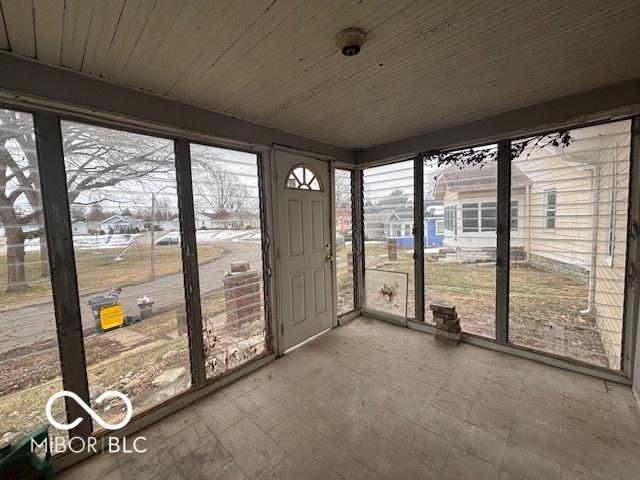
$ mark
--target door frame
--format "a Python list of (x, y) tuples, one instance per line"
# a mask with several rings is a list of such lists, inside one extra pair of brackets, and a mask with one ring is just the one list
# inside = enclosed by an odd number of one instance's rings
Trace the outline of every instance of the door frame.
[(332, 252), (333, 256), (330, 269), (331, 279), (330, 309), (332, 313), (332, 328), (338, 327), (337, 314), (337, 303), (336, 299), (337, 291), (335, 251), (336, 253), (335, 224), (335, 157), (278, 144), (272, 144), (270, 151), (270, 190), (269, 207), (272, 213), (273, 223), (272, 233), (274, 241), (271, 250), (273, 257), (273, 266), (271, 274), (273, 288), (271, 298), (271, 310), (273, 322), (273, 339), (274, 351), (278, 357), (284, 355), (285, 351), (283, 338), (284, 322), (278, 310), (281, 303), (281, 295), (279, 287), (280, 273), (280, 247), (283, 243), (279, 235), (279, 213), (277, 207), (279, 182), (289, 173), (278, 170), (276, 155), (277, 151), (290, 153), (321, 161), (327, 162), (329, 170), (329, 200)]

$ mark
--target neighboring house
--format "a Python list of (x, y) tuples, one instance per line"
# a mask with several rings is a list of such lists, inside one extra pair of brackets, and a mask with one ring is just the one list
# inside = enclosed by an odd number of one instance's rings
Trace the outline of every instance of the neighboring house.
[[(463, 260), (468, 256), (468, 260), (477, 259), (495, 260), (497, 213), (497, 165), (491, 164), (482, 167), (450, 168), (441, 172), (436, 179), (433, 195), (434, 199), (442, 202), (444, 211), (444, 245), (458, 249)], [(512, 250), (522, 249), (522, 227), (520, 219), (523, 214), (525, 191), (532, 182), (513, 164), (512, 169), (511, 233), (511, 244)]]
[(168, 232), (174, 231), (178, 231), (180, 228), (179, 216), (175, 216), (174, 218), (168, 220), (164, 220), (157, 223), (163, 231)]
[(100, 228), (107, 233), (111, 231), (114, 233), (125, 233), (130, 230), (136, 228), (141, 231), (145, 229), (145, 225), (143, 220), (123, 215), (112, 215), (112, 216), (100, 222)]
[(342, 207), (336, 207), (335, 211), (336, 219), (336, 233), (341, 234), (345, 234), (349, 235), (352, 230), (352, 216), (350, 208)]
[(196, 211), (194, 214), (196, 228), (201, 230), (210, 229), (215, 229), (215, 223), (211, 216), (212, 214), (201, 212)]
[(89, 235), (90, 231), (89, 225), (85, 222), (79, 221), (77, 221), (72, 223), (72, 235), (76, 236), (80, 236)]
[(195, 212), (196, 227), (199, 229), (256, 229), (260, 228), (260, 220), (259, 215), (246, 211), (230, 213), (225, 212), (221, 213)]
[(410, 206), (394, 208), (388, 214), (386, 219), (383, 224), (383, 231), (386, 238), (393, 238), (412, 237), (413, 218), (414, 210), (412, 205)]
[(432, 205), (425, 206), (424, 221), (424, 248), (442, 247), (444, 239), (444, 217), (443, 219), (444, 210), (442, 204), (434, 204), (431, 201)]
[[(365, 230), (367, 234), (367, 240), (377, 240), (396, 239), (397, 246), (401, 248), (413, 248), (414, 244), (413, 231), (413, 215), (414, 209), (412, 204), (407, 206), (381, 208), (377, 213), (368, 213), (365, 217)], [(444, 231), (444, 222), (441, 205), (434, 205), (426, 208), (424, 220), (424, 247), (438, 247), (443, 245)]]
[[(619, 357), (623, 316), (629, 164), (629, 148), (628, 125), (622, 122), (596, 126), (572, 131), (573, 141), (567, 148), (548, 145), (533, 151), (527, 151), (512, 161), (511, 200), (511, 259), (572, 277), (588, 286), (589, 293), (588, 304), (582, 314), (595, 316), (607, 354)], [(444, 204), (444, 245), (457, 248), (459, 261), (494, 261), (496, 244), (496, 205), (497, 171), (495, 163), (481, 167), (454, 168), (443, 171), (437, 178), (433, 196)]]

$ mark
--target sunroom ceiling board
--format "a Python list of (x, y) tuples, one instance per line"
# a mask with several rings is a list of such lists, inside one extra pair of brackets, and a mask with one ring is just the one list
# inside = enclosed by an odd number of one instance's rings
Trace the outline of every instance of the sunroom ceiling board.
[(20, 55), (36, 58), (36, 49), (34, 23), (33, 8), (33, 4), (31, 0), (18, 1), (6, 0), (2, 0), (0, 4), (2, 7), (4, 22), (8, 38), (8, 46), (10, 50)]
[(2, 10), (2, 6), (0, 3), (0, 49), (7, 50), (9, 49), (8, 37), (6, 32), (5, 25), (4, 16)]
[[(454, 0), (448, 2), (335, 0), (324, 2), (301, 2), (289, 0), (189, 0), (156, 1), (152, 0), (0, 0), (6, 34), (0, 29), (0, 49), (222, 113), (347, 148), (365, 148), (456, 125), (640, 76), (640, 3), (636, 0), (561, 2), (550, 1)], [(339, 54), (333, 38), (340, 30), (354, 25), (366, 30), (367, 39), (360, 55), (348, 59)]]

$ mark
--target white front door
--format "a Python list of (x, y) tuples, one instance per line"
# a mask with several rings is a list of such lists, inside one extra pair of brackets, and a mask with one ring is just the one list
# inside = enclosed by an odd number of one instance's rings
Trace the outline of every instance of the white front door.
[(330, 168), (328, 162), (288, 151), (276, 150), (275, 158), (277, 186), (276, 191), (277, 200), (278, 244), (276, 248), (278, 259), (279, 315), (284, 351), (331, 327), (333, 323), (332, 246), (331, 235)]

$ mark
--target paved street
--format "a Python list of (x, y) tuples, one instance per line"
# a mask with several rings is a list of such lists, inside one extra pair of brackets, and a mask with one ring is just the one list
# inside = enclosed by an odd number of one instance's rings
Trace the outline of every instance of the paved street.
[[(4, 335), (0, 339), (0, 356), (12, 351), (12, 356), (19, 356), (31, 351), (53, 346), (57, 340), (52, 302), (44, 304), (22, 307), (0, 313), (0, 328)], [(200, 268), (201, 296), (223, 290), (222, 279), (229, 270), (229, 265), (235, 261), (250, 261), (252, 268), (259, 268), (261, 264), (260, 242), (254, 241), (238, 242), (216, 242), (224, 251), (223, 255)], [(183, 276), (181, 272), (160, 277), (135, 285), (124, 287), (119, 300), (128, 315), (138, 314), (137, 299), (145, 294), (155, 300), (154, 309), (161, 309), (184, 303)], [(94, 294), (80, 296), (84, 336), (95, 334), (94, 320), (87, 302)], [(113, 286), (118, 285), (118, 279), (113, 279)]]

